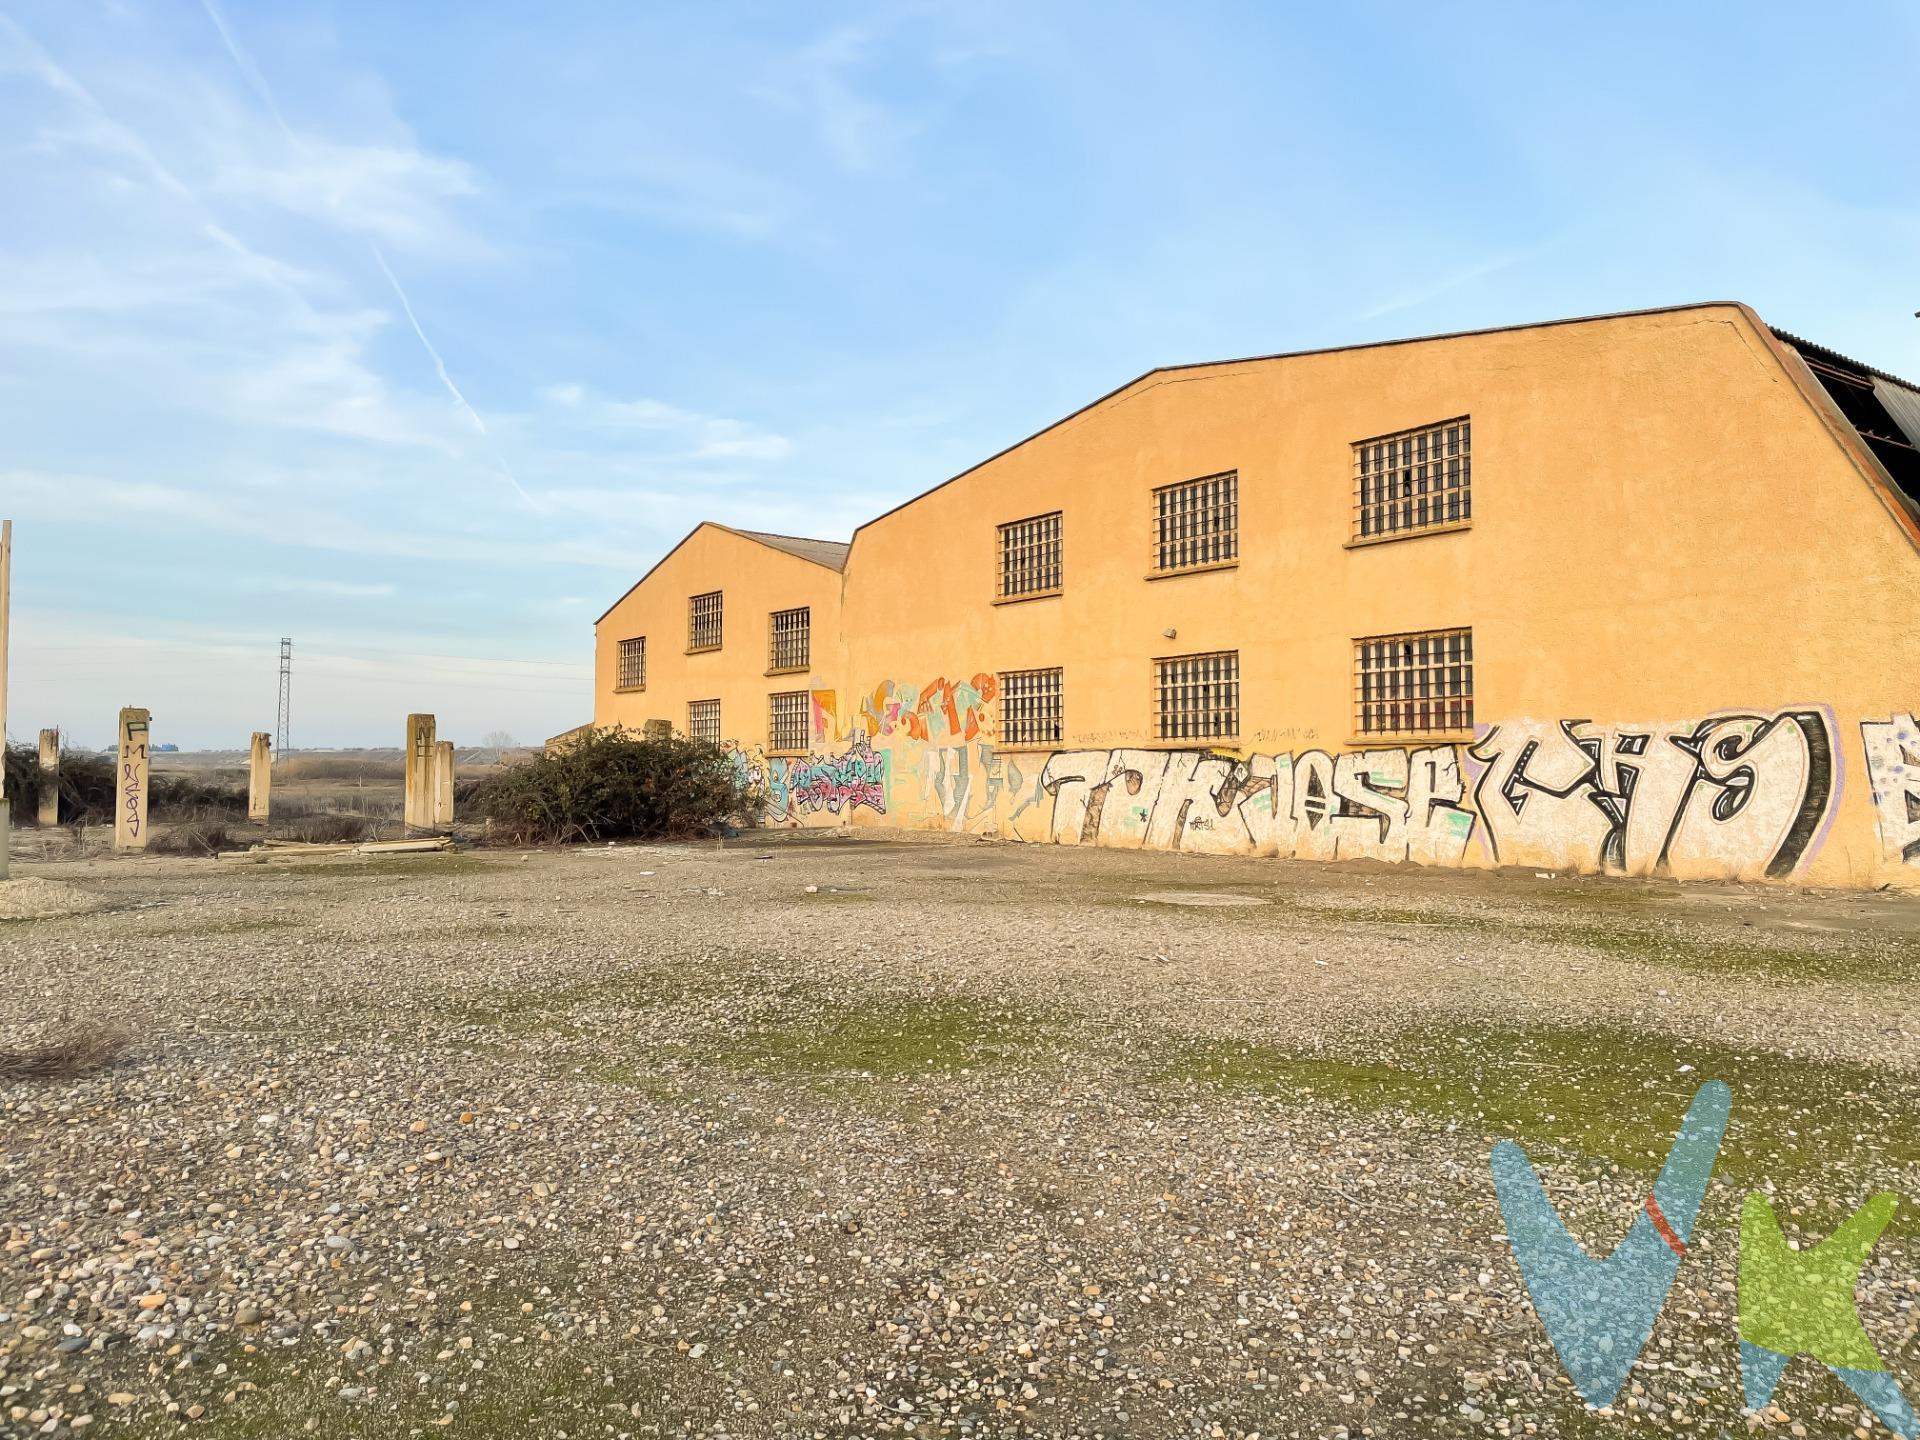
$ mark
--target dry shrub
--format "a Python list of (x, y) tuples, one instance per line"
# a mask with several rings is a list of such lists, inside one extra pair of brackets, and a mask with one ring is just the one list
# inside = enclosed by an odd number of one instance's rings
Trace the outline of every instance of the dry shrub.
[(355, 814), (319, 813), (300, 817), (279, 828), (282, 837), (304, 843), (326, 844), (362, 842), (374, 838), (375, 827), (365, 816)]
[[(61, 823), (111, 823), (114, 815), (117, 760), (109, 755), (68, 750), (61, 753), (59, 775), (59, 816)], [(14, 825), (30, 824), (36, 816), (42, 780), (36, 747), (20, 745), (6, 747), (6, 791)]]
[[(174, 772), (151, 774), (148, 789), (149, 815), (158, 819), (195, 819), (245, 816), (247, 799), (245, 786), (211, 775)], [(117, 758), (110, 754), (68, 750), (61, 752), (59, 775), (59, 814), (61, 823), (112, 824), (117, 808)], [(13, 821), (17, 825), (30, 824), (36, 814), (42, 778), (36, 748), (23, 745), (6, 747), (6, 791)]]
[(224, 822), (213, 819), (201, 819), (175, 825), (165, 831), (155, 831), (149, 839), (148, 850), (156, 853), (180, 855), (211, 856), (222, 852), (245, 848), (244, 843), (234, 838)]
[(618, 727), (594, 731), (558, 753), (535, 755), (455, 793), (491, 824), (490, 839), (507, 843), (560, 843), (627, 838), (691, 837), (723, 832), (731, 822), (756, 823), (758, 799), (747, 790), (733, 758), (712, 744), (679, 736), (645, 738)]
[(18, 1049), (0, 1048), (0, 1080), (75, 1078), (106, 1067), (132, 1042), (132, 1031), (114, 1022), (93, 1019), (69, 1023), (38, 1044)]

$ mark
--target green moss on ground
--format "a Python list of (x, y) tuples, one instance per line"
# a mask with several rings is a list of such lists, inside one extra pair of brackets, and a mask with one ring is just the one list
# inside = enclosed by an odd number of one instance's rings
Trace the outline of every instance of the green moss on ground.
[(1425, 1115), (1563, 1155), (1582, 1157), (1645, 1172), (1659, 1168), (1697, 1086), (1709, 1079), (1725, 1080), (1733, 1089), (1734, 1107), (1718, 1172), (1739, 1185), (1774, 1182), (1789, 1192), (1796, 1183), (1839, 1181), (1864, 1196), (1874, 1187), (1894, 1186), (1920, 1167), (1920, 1132), (1908, 1121), (1920, 1099), (1920, 1082), (1870, 1066), (1747, 1046), (1735, 1047), (1615, 1024), (1528, 1027), (1426, 1026), (1383, 1039), (1366, 1055), (1297, 1052), (1258, 1043), (1198, 1040), (1168, 1046), (1150, 1070), (1155, 1082), (1324, 1098), (1363, 1112), (1396, 1111)]
[(793, 1007), (793, 1012), (741, 1029), (715, 1057), (728, 1066), (769, 1075), (816, 1077), (854, 1075), (893, 1078), (985, 1068), (1013, 1061), (1037, 1037), (1042, 1025), (1035, 1013), (1013, 1007), (951, 998)]

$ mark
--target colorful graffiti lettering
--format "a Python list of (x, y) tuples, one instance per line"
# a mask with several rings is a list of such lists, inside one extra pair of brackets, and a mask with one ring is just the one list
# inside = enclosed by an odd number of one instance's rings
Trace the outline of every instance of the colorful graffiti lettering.
[[(885, 778), (871, 780), (858, 804), (814, 802), (833, 788), (820, 759), (758, 761), (753, 775), (782, 824), (870, 809), (905, 822), (1024, 840), (1312, 859), (1367, 859), (1441, 866), (1506, 865), (1562, 870), (1754, 880), (1800, 876), (1820, 850), (1840, 804), (1843, 766), (1832, 711), (1814, 706), (1722, 713), (1674, 724), (1519, 718), (1492, 724), (1472, 743), (1265, 752), (1141, 747), (1002, 751), (997, 744), (997, 677), (982, 671), (969, 681), (883, 682), (858, 696), (842, 717), (833, 691), (812, 692), (813, 743), (825, 755), (841, 739), (887, 757)], [(1920, 725), (1905, 713), (1861, 724), (1882, 857), (1891, 864), (1920, 867)]]
[(791, 811), (826, 811), (837, 816), (864, 806), (878, 814), (886, 814), (887, 806), (889, 761), (886, 752), (872, 750), (862, 738), (856, 738), (852, 748), (840, 756), (785, 760), (781, 779)]
[(1886, 721), (1864, 721), (1861, 727), (1876, 822), (1885, 860), (1895, 864), (1920, 865), (1920, 727), (1911, 713), (1893, 715)]
[(1460, 864), (1473, 828), (1454, 750), (1447, 746), (1410, 750), (1373, 750), (1334, 758), (1321, 751), (1237, 758), (1204, 751), (1099, 750), (1055, 753), (1047, 760), (1042, 783), (1055, 800), (1049, 837), (1057, 843), (1139, 846), (1219, 853), (1422, 861), (1431, 864)]
[(1770, 1401), (1787, 1365), (1796, 1354), (1810, 1355), (1848, 1386), (1900, 1437), (1914, 1437), (1920, 1424), (1861, 1324), (1853, 1298), (1869, 1251), (1892, 1217), (1897, 1201), (1891, 1192), (1874, 1196), (1832, 1234), (1809, 1250), (1792, 1250), (1765, 1195), (1755, 1190), (1746, 1197), (1741, 1216), (1738, 1289), (1738, 1324), (1744, 1397), (1748, 1408), (1758, 1410)]
[(976, 673), (970, 682), (953, 682), (941, 677), (918, 689), (884, 680), (862, 699), (857, 721), (870, 739), (904, 733), (908, 738), (929, 743), (964, 743), (979, 738), (988, 723), (987, 708), (998, 695), (997, 678), (989, 672)]
[(1603, 1260), (1592, 1259), (1565, 1227), (1523, 1150), (1511, 1140), (1494, 1146), (1490, 1161), (1500, 1207), (1521, 1274), (1550, 1340), (1582, 1397), (1597, 1407), (1611, 1404), (1645, 1345), (1678, 1271), (1722, 1143), (1731, 1107), (1731, 1091), (1723, 1081), (1700, 1086), (1660, 1173), (1621, 1245)]
[[(1566, 1228), (1524, 1151), (1511, 1141), (1500, 1141), (1489, 1156), (1497, 1197), (1521, 1276), (1551, 1342), (1580, 1394), (1596, 1408), (1612, 1404), (1650, 1337), (1688, 1248), (1731, 1113), (1732, 1093), (1724, 1082), (1710, 1081), (1698, 1088), (1663, 1168), (1620, 1245), (1602, 1261), (1592, 1258)], [(1855, 1302), (1856, 1285), (1869, 1250), (1891, 1218), (1897, 1201), (1892, 1194), (1875, 1195), (1823, 1243), (1797, 1252), (1786, 1242), (1767, 1196), (1756, 1190), (1745, 1197), (1740, 1224), (1737, 1323), (1745, 1404), (1755, 1411), (1769, 1402), (1792, 1356), (1803, 1353), (1824, 1364), (1904, 1440), (1914, 1440), (1920, 1424), (1861, 1324)]]

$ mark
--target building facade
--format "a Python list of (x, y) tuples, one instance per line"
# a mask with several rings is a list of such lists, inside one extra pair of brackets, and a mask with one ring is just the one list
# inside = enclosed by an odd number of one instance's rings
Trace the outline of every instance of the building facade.
[(778, 824), (936, 827), (1026, 840), (1270, 855), (1920, 888), (1920, 449), (1920, 390), (1771, 328), (1743, 305), (1723, 303), (1155, 371), (862, 527), (848, 546), (700, 526), (598, 622), (595, 724), (662, 723), (727, 744)]

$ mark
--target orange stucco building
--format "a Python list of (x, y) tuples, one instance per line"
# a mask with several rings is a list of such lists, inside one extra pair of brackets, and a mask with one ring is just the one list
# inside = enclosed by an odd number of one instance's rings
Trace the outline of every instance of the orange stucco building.
[(662, 722), (730, 746), (777, 823), (936, 826), (1019, 839), (1281, 855), (1920, 887), (1920, 629), (1920, 389), (1769, 327), (1744, 305), (1712, 304), (1154, 371), (858, 529), (848, 545), (699, 526), (597, 623), (595, 724)]

